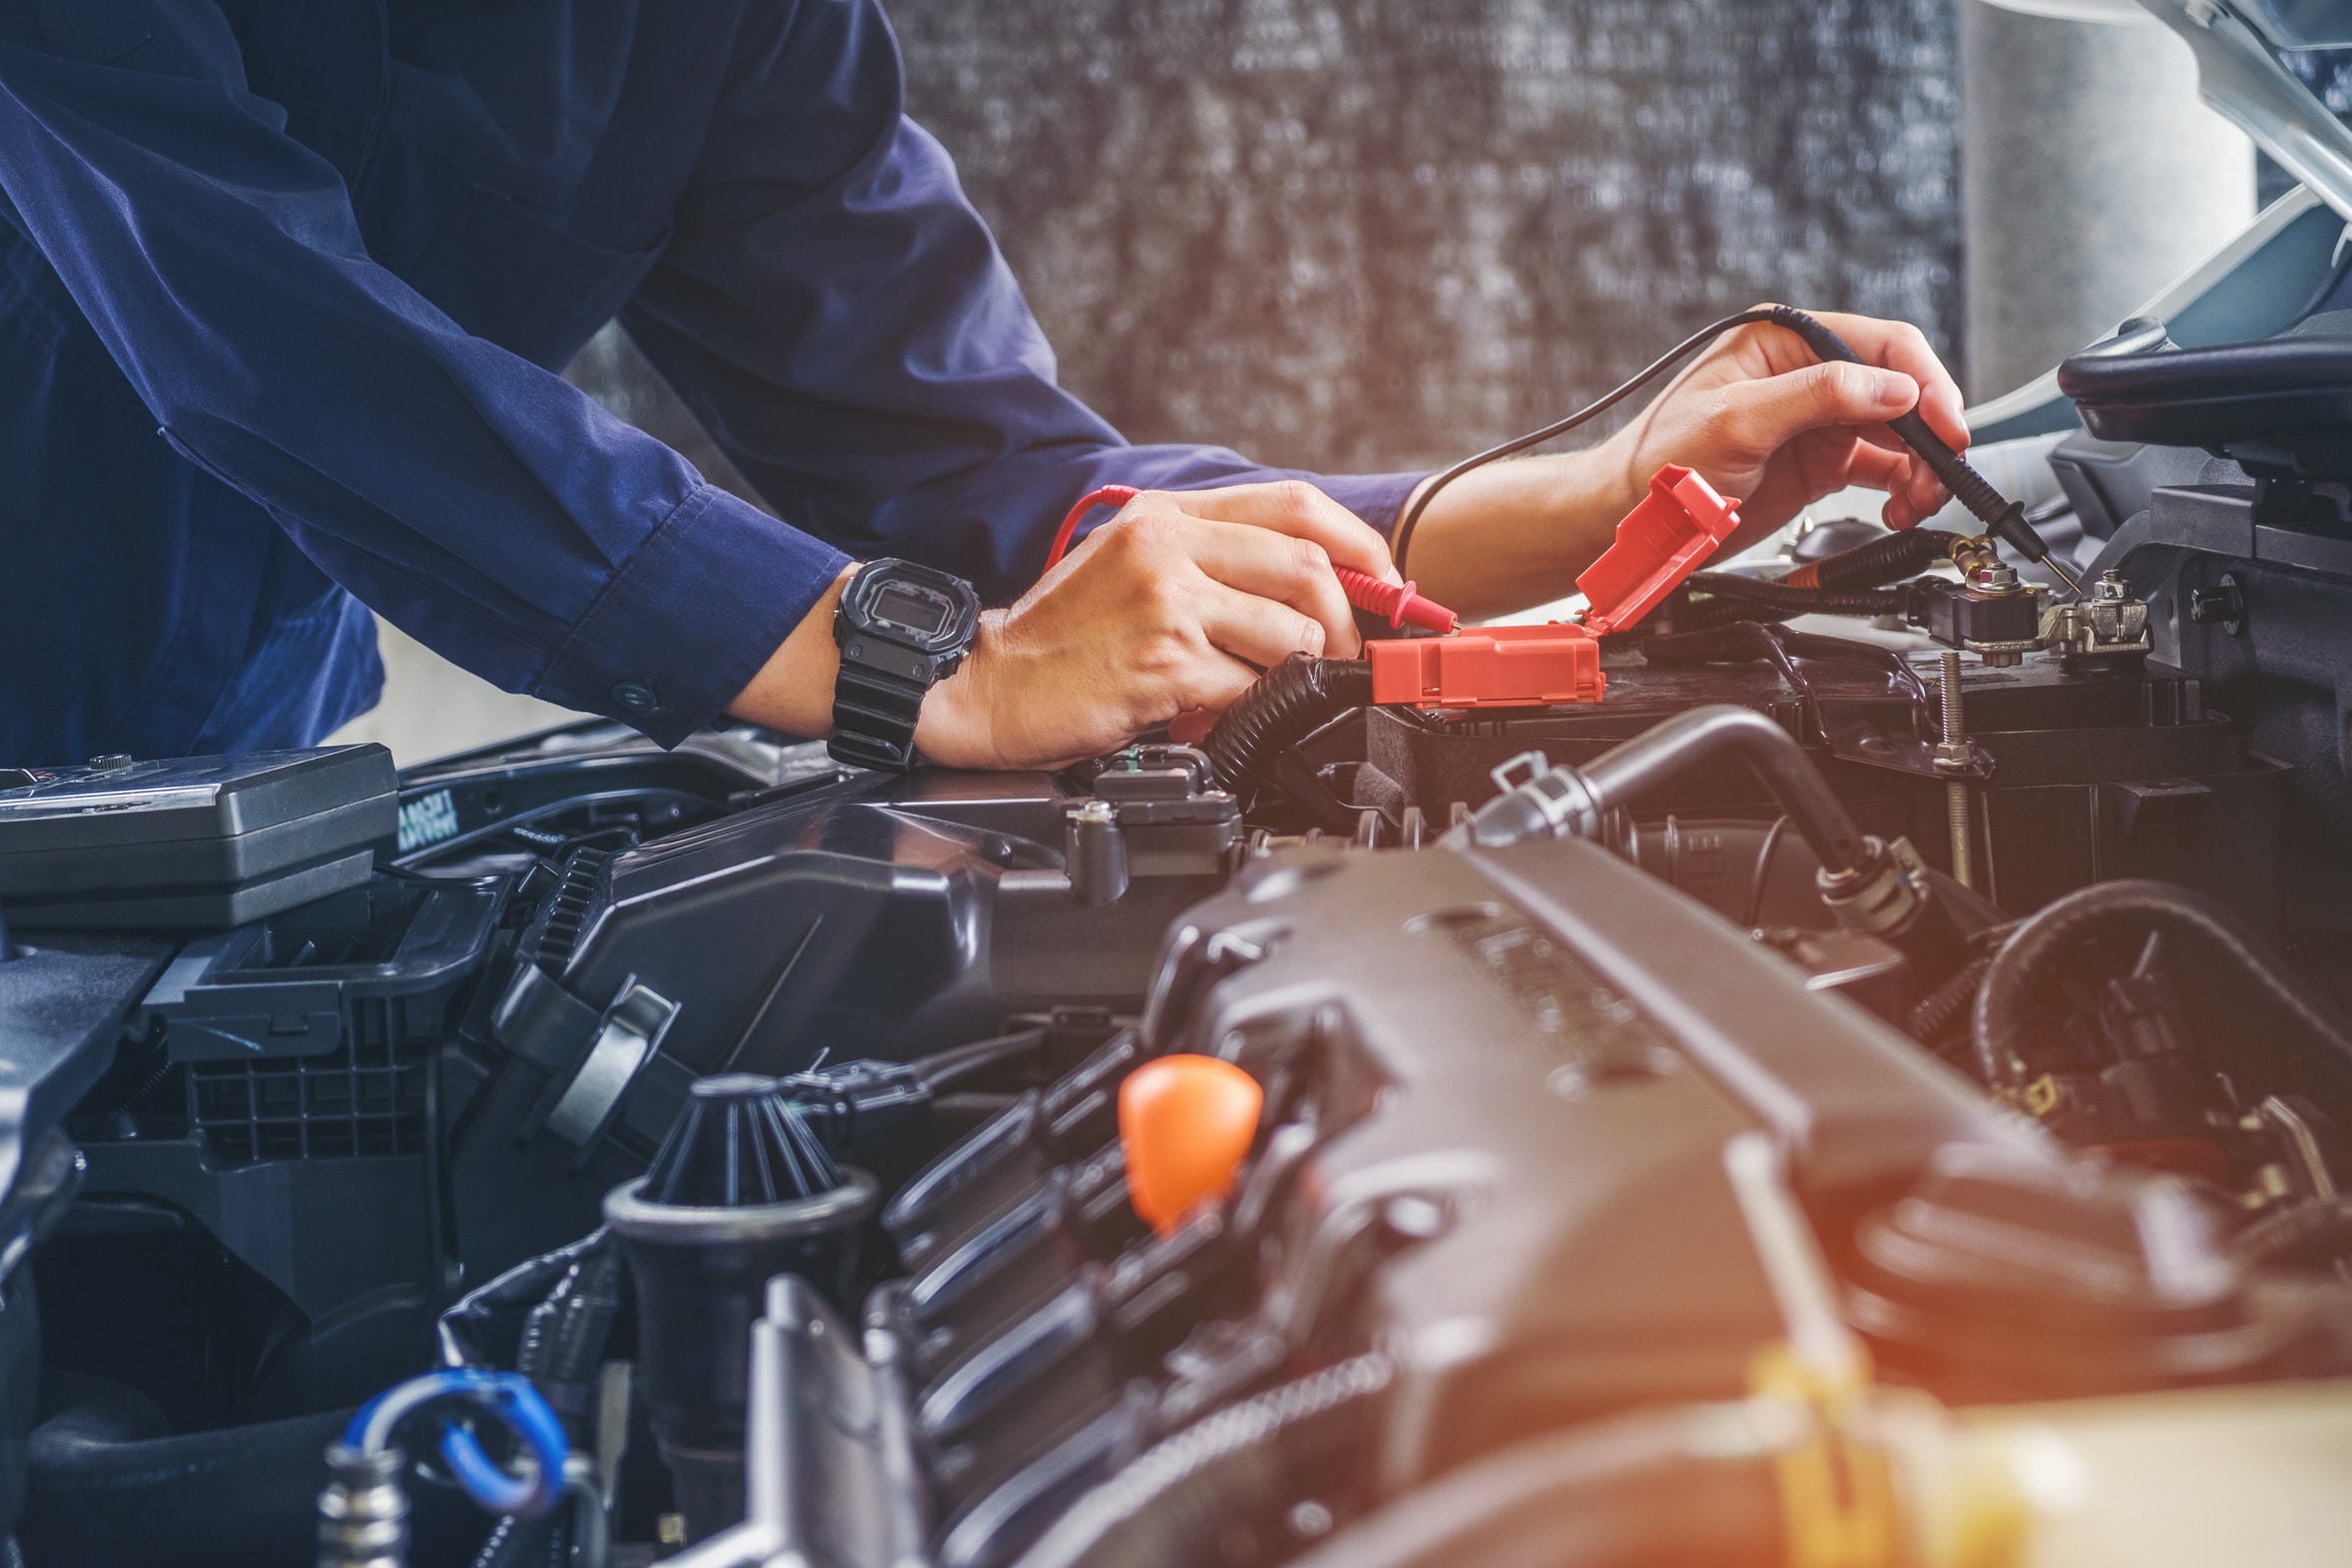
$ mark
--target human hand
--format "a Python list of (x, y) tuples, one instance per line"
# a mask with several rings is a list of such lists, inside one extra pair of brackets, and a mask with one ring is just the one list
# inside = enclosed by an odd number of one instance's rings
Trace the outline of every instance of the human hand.
[(1798, 336), (1783, 327), (1757, 323), (1727, 332), (1697, 358), (1636, 418), (1599, 449), (1617, 466), (1628, 493), (1638, 495), (1659, 466), (1673, 462), (1696, 469), (1724, 494), (1741, 498), (1742, 527), (1720, 552), (1729, 555), (1784, 525), (1804, 506), (1851, 484), (1888, 491), (1882, 517), (1891, 528), (1912, 528), (1951, 499), (1931, 470), (1884, 425), (1917, 405), (1928, 425), (1959, 451), (1969, 440), (1959, 389), (1916, 326), (1856, 315), (1820, 312), (1819, 318), (1846, 340), (1866, 363), (1821, 362)]
[(1335, 563), (1398, 581), (1381, 535), (1309, 484), (1287, 481), (1190, 492), (1145, 492), (1096, 530), (1008, 610), (983, 613), (972, 649), (955, 675), (933, 688), (924, 703), (914, 740), (921, 756), (941, 766), (985, 768), (1054, 767), (1113, 750), (1144, 731), (1188, 713), (1220, 711), (1269, 668), (1292, 652), (1349, 657), (1359, 652), (1352, 612), (1331, 569)]

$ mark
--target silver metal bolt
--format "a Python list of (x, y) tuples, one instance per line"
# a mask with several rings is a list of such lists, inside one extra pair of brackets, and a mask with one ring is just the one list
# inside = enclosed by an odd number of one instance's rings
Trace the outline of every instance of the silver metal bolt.
[(328, 1484), (317, 1499), (317, 1568), (407, 1568), (409, 1500), (400, 1479), (406, 1463), (399, 1448), (365, 1451), (334, 1442), (327, 1447)]
[[(1939, 760), (1964, 767), (1973, 757), (1966, 730), (1960, 653), (1948, 650), (1941, 655), (1942, 742), (1939, 748)], [(1974, 890), (1970, 794), (1967, 781), (1959, 778), (1947, 779), (1946, 786), (1952, 872), (1957, 881)]]

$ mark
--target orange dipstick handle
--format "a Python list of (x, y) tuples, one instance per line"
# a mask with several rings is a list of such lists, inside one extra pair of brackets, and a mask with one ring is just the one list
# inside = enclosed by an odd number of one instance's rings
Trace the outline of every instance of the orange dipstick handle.
[(1118, 1121), (1131, 1200), (1136, 1213), (1163, 1236), (1173, 1233), (1196, 1205), (1225, 1196), (1231, 1189), (1254, 1142), (1263, 1104), (1263, 1089), (1245, 1071), (1218, 1058), (1174, 1054), (1144, 1064), (1127, 1078), (1119, 1090)]

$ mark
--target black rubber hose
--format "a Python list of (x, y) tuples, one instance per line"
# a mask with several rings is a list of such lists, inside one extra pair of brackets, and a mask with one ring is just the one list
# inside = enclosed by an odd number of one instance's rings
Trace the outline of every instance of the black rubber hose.
[(1372, 704), (1371, 668), (1367, 661), (1322, 659), (1294, 653), (1238, 697), (1217, 720), (1202, 745), (1220, 784), (1228, 789), (1269, 783), (1275, 758), (1345, 711)]
[(2339, 1197), (2307, 1202), (2248, 1226), (2231, 1241), (2231, 1251), (2239, 1261), (2255, 1268), (2326, 1271), (2352, 1252), (2352, 1198)]
[[(169, 1564), (176, 1568), (310, 1568), (317, 1556), (315, 1500), (326, 1480), (325, 1448), (350, 1418), (347, 1409), (173, 1436), (127, 1438), (104, 1417), (89, 1419), (70, 1407), (36, 1427), (26, 1449), (28, 1497), (16, 1536), (28, 1563), (93, 1568)], [(453, 1488), (423, 1487), (412, 1491), (412, 1561), (421, 1564), (468, 1561), (485, 1528), (481, 1514)]]
[(1767, 1453), (1721, 1451), (1722, 1416), (1668, 1409), (1632, 1413), (1528, 1440), (1452, 1471), (1344, 1529), (1292, 1568), (1463, 1568), (1469, 1564), (1542, 1564), (1546, 1568), (1644, 1568), (1660, 1564), (1707, 1564), (1711, 1568), (1779, 1568), (1786, 1540), (1776, 1469)]
[(1865, 617), (1901, 614), (1908, 597), (1896, 589), (1837, 591), (1792, 587), (1779, 583), (1728, 573), (1707, 572), (1694, 575), (1687, 582), (1694, 591), (1788, 614), (1828, 614)]
[(1939, 561), (1947, 559), (1954, 536), (1943, 530), (1915, 528), (1893, 532), (1822, 560), (1802, 564), (1778, 580), (1782, 587), (1826, 590), (1836, 592), (1874, 588), (1917, 575)]
[(1075, 1504), (1018, 1560), (1018, 1568), (1185, 1568), (1219, 1559), (1218, 1540), (1236, 1525), (1255, 1523), (1279, 1529), (1280, 1520), (1262, 1517), (1286, 1503), (1284, 1476), (1323, 1469), (1337, 1451), (1361, 1445), (1378, 1426), (1367, 1413), (1394, 1381), (1394, 1365), (1375, 1352), (1353, 1358), (1215, 1412), (1154, 1446)]
[(2352, 1033), (2320, 994), (2239, 917), (2210, 896), (2182, 886), (2149, 880), (2131, 879), (2097, 883), (2056, 900), (2026, 922), (1995, 957), (1976, 1000), (1973, 1026), (1978, 1070), (1990, 1088), (2016, 1084), (2029, 1004), (2057, 961), (2086, 940), (2115, 931), (2159, 930), (2194, 944), (2244, 980), (2317, 1048), (2323, 1065), (2344, 1089), (2352, 1090)]
[(1630, 803), (1701, 762), (1730, 751), (1750, 763), (1831, 875), (1863, 870), (1872, 858), (1861, 831), (1796, 740), (1772, 721), (1749, 709), (1715, 704), (1673, 717), (1597, 758), (1580, 772), (1599, 813)]

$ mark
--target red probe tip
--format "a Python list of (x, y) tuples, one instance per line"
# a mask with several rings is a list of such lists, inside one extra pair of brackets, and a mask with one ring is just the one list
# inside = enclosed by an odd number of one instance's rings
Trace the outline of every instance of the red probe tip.
[(1334, 570), (1350, 603), (1356, 608), (1388, 619), (1393, 630), (1403, 631), (1407, 626), (1440, 634), (1453, 634), (1460, 624), (1455, 612), (1419, 594), (1413, 582), (1394, 586), (1355, 569), (1336, 566)]

